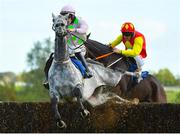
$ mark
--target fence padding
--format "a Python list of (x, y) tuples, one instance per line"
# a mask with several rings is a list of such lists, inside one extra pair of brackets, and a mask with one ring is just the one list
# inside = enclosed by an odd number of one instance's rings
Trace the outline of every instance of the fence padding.
[(180, 132), (180, 104), (143, 104), (135, 105), (115, 104), (111, 102), (102, 105), (94, 108), (91, 107), (87, 104), (85, 105), (91, 113), (90, 117), (82, 119), (79, 112), (78, 105), (75, 103), (59, 104), (59, 110), (61, 114), (63, 119), (67, 125), (67, 129), (59, 129), (56, 125), (54, 121), (54, 117), (51, 111), (51, 107), (50, 103), (26, 103), (4, 102), (0, 104), (0, 132), (29, 132), (33, 133), (38, 132)]

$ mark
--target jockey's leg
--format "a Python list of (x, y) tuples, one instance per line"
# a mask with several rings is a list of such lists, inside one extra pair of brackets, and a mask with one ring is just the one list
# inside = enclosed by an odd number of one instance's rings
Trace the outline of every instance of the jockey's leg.
[(86, 75), (85, 73), (86, 76), (84, 77), (91, 78), (93, 76), (87, 65), (87, 63), (84, 57), (85, 56), (82, 56), (81, 52), (77, 52), (79, 53), (75, 53), (75, 56), (81, 61), (83, 65), (86, 69)]
[(133, 58), (135, 59), (137, 65), (137, 69), (135, 71), (136, 75), (138, 79), (138, 83), (142, 80), (141, 75), (142, 67), (144, 64), (144, 62), (141, 56), (139, 55)]
[(47, 89), (49, 89), (48, 77), (48, 73), (53, 60), (53, 54), (55, 53), (51, 53), (50, 57), (49, 58), (46, 63), (44, 70), (45, 75), (45, 79), (43, 83), (44, 87)]
[(136, 62), (137, 66), (136, 72), (141, 72), (142, 71), (142, 67), (144, 64), (144, 62), (141, 56), (139, 55), (135, 57), (134, 58)]

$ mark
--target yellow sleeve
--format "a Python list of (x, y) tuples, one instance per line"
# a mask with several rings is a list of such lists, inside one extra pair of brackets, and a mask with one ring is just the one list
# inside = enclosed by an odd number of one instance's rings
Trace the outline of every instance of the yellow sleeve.
[(119, 35), (114, 41), (110, 42), (112, 48), (113, 48), (119, 44), (121, 43), (122, 39), (122, 35)]
[(132, 49), (124, 50), (121, 51), (122, 54), (129, 57), (134, 57), (138, 55), (139, 55), (142, 50), (143, 45), (143, 41), (142, 37), (137, 37), (136, 39), (135, 37), (133, 48)]

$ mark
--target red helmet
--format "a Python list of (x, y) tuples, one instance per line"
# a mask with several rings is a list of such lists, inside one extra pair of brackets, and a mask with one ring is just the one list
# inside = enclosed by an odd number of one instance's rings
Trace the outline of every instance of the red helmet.
[(130, 22), (125, 22), (122, 26), (121, 28), (121, 32), (134, 32), (135, 30), (135, 29), (134, 25)]

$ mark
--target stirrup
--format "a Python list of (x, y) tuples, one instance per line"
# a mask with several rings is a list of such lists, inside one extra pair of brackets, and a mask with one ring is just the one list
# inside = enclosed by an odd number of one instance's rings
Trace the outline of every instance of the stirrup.
[(134, 72), (134, 76), (138, 78), (141, 77), (140, 72)]
[(85, 72), (84, 77), (85, 78), (89, 78), (93, 77), (92, 73), (88, 71), (89, 72)]

